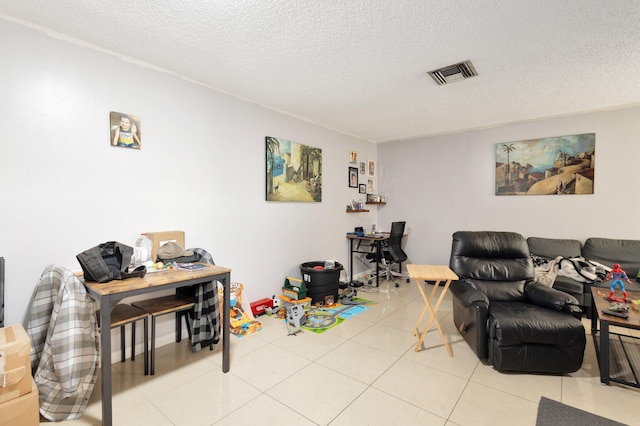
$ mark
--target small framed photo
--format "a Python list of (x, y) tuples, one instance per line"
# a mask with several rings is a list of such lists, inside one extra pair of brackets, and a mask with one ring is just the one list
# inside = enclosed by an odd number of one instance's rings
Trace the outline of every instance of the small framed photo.
[(358, 156), (356, 151), (350, 151), (349, 154), (349, 163), (353, 164), (357, 164), (357, 158)]
[(366, 166), (365, 162), (361, 162), (359, 163), (360, 169), (360, 174), (365, 174), (366, 172)]
[(373, 177), (375, 176), (376, 166), (375, 161), (371, 160), (369, 160), (368, 163), (368, 176)]
[(365, 184), (359, 184), (359, 193), (361, 194), (365, 194), (367, 193), (366, 189), (367, 189)]
[(367, 193), (371, 194), (375, 194), (376, 191), (375, 186), (375, 180), (371, 178), (368, 179), (367, 188)]
[(110, 114), (110, 141), (112, 146), (137, 149), (141, 149), (141, 139), (140, 120), (138, 116), (131, 114), (129, 114), (111, 111)]
[(358, 169), (354, 167), (349, 167), (349, 177), (348, 175), (349, 183), (349, 187), (354, 188), (358, 188)]

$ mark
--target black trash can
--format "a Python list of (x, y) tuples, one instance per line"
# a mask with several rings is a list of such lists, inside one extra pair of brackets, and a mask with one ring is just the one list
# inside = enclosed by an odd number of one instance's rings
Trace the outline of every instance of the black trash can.
[[(325, 302), (325, 296), (333, 296), (333, 301), (335, 304), (338, 300), (338, 294), (340, 274), (343, 267), (339, 262), (335, 262), (334, 268), (324, 268), (325, 261), (313, 261), (311, 262), (306, 262), (300, 265), (302, 278), (307, 288), (307, 296), (312, 298), (312, 303), (316, 304)], [(322, 266), (324, 269), (312, 269), (317, 266)]]

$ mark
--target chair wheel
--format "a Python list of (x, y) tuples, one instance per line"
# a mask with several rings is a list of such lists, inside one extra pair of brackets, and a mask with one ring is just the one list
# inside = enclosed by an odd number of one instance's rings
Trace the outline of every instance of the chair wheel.
[(396, 289), (397, 288), (399, 287), (399, 283), (396, 282), (395, 285)]
[(406, 280), (407, 283), (410, 283), (410, 279), (408, 277)]
[(372, 284), (372, 280), (369, 280), (368, 283), (370, 286)]

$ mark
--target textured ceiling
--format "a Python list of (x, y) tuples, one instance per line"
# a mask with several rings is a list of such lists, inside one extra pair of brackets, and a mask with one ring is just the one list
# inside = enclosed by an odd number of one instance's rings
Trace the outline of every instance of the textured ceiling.
[[(116, 53), (136, 59), (275, 110), (373, 142), (386, 142), (486, 127), (527, 120), (640, 104), (640, 2), (636, 0), (458, 0), (446, 2), (431, 0), (81, 0), (0, 0), (0, 17), (11, 21), (34, 24)], [(465, 60), (472, 60), (480, 76), (440, 87), (425, 72)]]

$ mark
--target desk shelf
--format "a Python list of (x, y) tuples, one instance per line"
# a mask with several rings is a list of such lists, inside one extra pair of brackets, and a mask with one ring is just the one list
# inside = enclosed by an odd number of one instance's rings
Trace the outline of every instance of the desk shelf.
[(386, 205), (386, 202), (367, 202), (364, 204), (373, 204), (382, 205)]
[(363, 209), (353, 209), (349, 210), (346, 210), (347, 213), (356, 213), (365, 212), (369, 212), (369, 210)]

